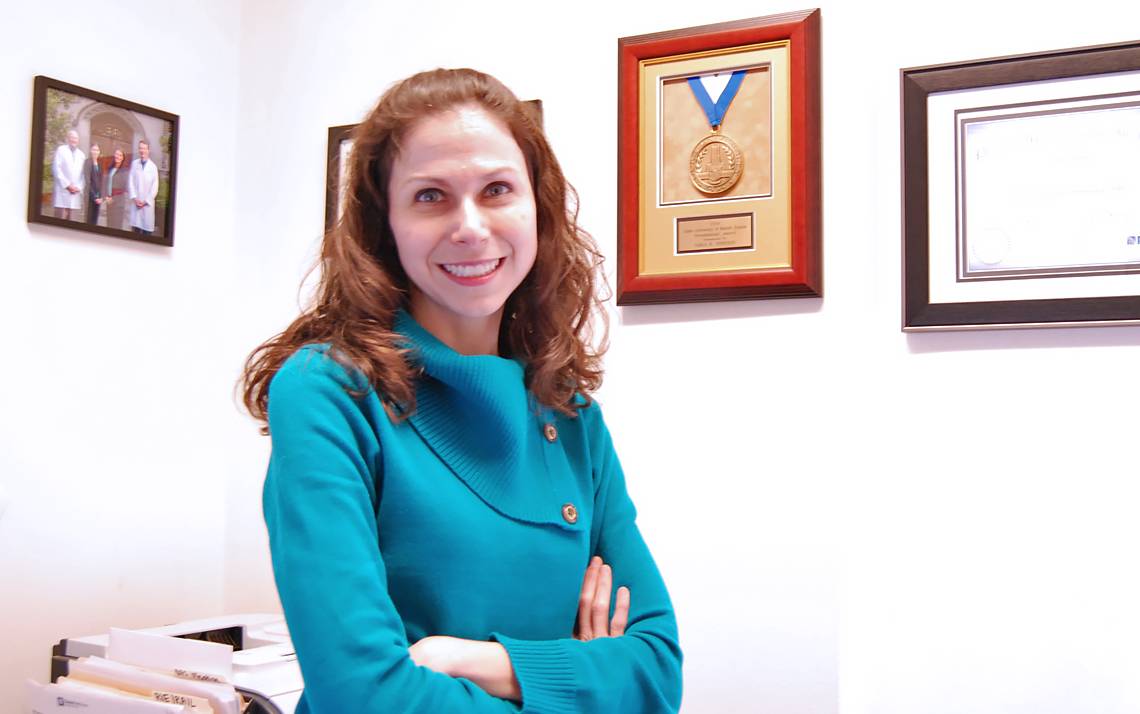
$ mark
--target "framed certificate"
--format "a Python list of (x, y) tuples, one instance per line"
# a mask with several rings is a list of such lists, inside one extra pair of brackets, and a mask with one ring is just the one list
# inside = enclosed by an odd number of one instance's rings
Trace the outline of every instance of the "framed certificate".
[(820, 12), (812, 10), (619, 39), (618, 276), (617, 304), (623, 305), (822, 295), (820, 168)]
[(1100, 325), (1140, 322), (1140, 171), (1140, 41), (947, 64), (902, 70), (904, 331)]

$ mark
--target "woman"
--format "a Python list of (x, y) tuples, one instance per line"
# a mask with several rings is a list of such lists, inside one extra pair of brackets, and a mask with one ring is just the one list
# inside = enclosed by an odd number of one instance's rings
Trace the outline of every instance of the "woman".
[(100, 162), (101, 151), (98, 144), (91, 144), (90, 153), (84, 168), (84, 174), (86, 182), (87, 194), (86, 223), (93, 226), (98, 224), (99, 213), (104, 200), (104, 185), (102, 168)]
[(255, 350), (246, 365), (244, 399), (252, 414), (267, 421), (273, 444), (263, 501), (278, 589), (307, 686), (297, 712), (512, 712), (614, 712), (665, 712), (679, 708), (681, 655), (669, 595), (636, 526), (619, 464), (592, 393), (601, 384), (600, 354), (589, 346), (598, 253), (567, 207), (569, 187), (530, 109), (493, 78), (470, 70), (438, 70), (413, 76), (391, 88), (355, 132), (343, 217), (323, 242), (316, 302), (287, 329)]
[(107, 227), (116, 229), (125, 230), (124, 218), (127, 201), (126, 193), (129, 168), (125, 162), (125, 153), (120, 149), (114, 149), (111, 165), (107, 168), (106, 189), (104, 193), (104, 203), (107, 207)]

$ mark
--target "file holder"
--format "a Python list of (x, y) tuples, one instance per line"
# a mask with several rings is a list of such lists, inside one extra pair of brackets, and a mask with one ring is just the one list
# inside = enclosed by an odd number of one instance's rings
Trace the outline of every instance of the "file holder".
[[(220, 617), (143, 630), (154, 634), (226, 644), (235, 648), (235, 688), (251, 702), (243, 714), (292, 714), (296, 698), (303, 686), (298, 665), (280, 615), (251, 614)], [(50, 681), (56, 682), (59, 677), (68, 675), (68, 662), (84, 656), (106, 656), (108, 635), (61, 639), (52, 649)]]

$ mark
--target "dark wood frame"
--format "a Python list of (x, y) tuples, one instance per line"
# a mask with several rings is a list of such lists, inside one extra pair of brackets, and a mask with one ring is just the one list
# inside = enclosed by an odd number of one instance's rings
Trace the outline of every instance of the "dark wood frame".
[(1140, 296), (1068, 298), (931, 304), (929, 298), (929, 258), (927, 97), (932, 93), (1089, 76), (1140, 69), (1140, 42), (1129, 42), (901, 69), (903, 252), (903, 331), (1029, 327), (1087, 326), (1140, 321)]
[(330, 127), (328, 131), (326, 179), (325, 218), (325, 231), (331, 230), (338, 218), (337, 203), (339, 196), (340, 146), (343, 141), (350, 138), (353, 130), (357, 124)]
[[(178, 115), (44, 76), (36, 76), (34, 82), (27, 218), (28, 222), (63, 227), (75, 230), (156, 244), (171, 247), (174, 243), (176, 184), (179, 135), (179, 119)], [(125, 230), (60, 219), (50, 215), (42, 215), (42, 188), (44, 176), (44, 139), (46, 128), (45, 114), (47, 93), (49, 89), (61, 91), (139, 114), (146, 115), (171, 123), (171, 136), (169, 158), (168, 200), (163, 216), (164, 235), (144, 235)]]
[[(625, 305), (768, 298), (822, 297), (822, 241), (820, 115), (820, 11), (816, 9), (623, 38), (618, 41), (618, 268), (617, 304)], [(789, 40), (790, 78), (790, 226), (792, 247), (790, 268), (724, 271), (669, 275), (639, 275), (639, 164), (640, 122), (639, 61), (782, 40)]]

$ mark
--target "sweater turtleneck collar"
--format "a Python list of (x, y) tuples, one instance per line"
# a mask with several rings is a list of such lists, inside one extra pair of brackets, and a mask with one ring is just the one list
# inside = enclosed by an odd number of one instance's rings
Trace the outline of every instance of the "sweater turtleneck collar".
[(562, 494), (555, 494), (547, 477), (548, 461), (545, 450), (552, 446), (543, 437), (544, 423), (555, 421), (550, 411), (539, 406), (525, 387), (523, 363), (493, 355), (461, 355), (436, 338), (405, 311), (399, 311), (394, 324), (395, 331), (405, 337), (411, 361), (424, 370), (416, 385), (416, 409), (408, 421), (433, 452), (488, 505), (508, 517), (527, 522), (549, 524), (572, 529), (561, 516)]

